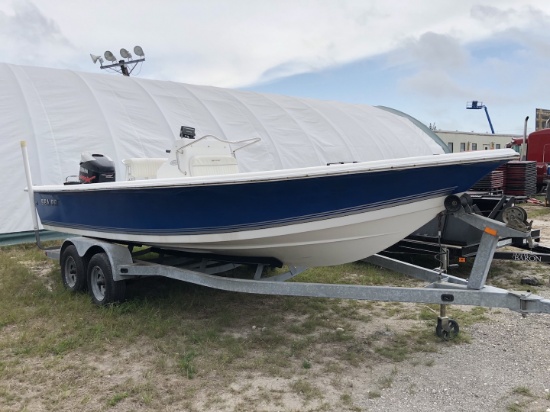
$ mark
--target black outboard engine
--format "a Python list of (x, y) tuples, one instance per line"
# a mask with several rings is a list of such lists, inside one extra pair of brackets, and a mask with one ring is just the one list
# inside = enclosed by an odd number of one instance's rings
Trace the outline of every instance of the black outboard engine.
[(83, 152), (81, 156), (79, 178), (79, 182), (87, 184), (88, 183), (113, 182), (115, 181), (115, 169), (113, 160), (107, 156), (100, 154), (94, 154), (87, 152)]

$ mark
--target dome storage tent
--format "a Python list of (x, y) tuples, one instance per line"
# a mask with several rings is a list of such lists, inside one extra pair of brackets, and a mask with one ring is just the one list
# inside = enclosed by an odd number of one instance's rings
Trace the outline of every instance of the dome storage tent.
[(117, 180), (124, 179), (125, 171), (122, 159), (140, 157), (164, 157), (178, 135), (181, 126), (195, 127), (197, 137), (208, 134), (232, 141), (261, 137), (260, 142), (237, 152), (240, 170), (244, 172), (316, 166), (340, 162), (355, 162), (445, 153), (446, 147), (434, 133), (410, 117), (390, 109), (363, 105), (291, 97), (102, 74), (79, 73), (74, 71), (0, 64), (0, 172), (4, 180), (0, 188), (2, 203), (0, 217), (0, 235), (33, 230), (22, 158), (19, 146), (21, 140), (27, 141), (34, 184), (59, 184), (78, 172), (81, 151), (105, 154), (115, 160)]

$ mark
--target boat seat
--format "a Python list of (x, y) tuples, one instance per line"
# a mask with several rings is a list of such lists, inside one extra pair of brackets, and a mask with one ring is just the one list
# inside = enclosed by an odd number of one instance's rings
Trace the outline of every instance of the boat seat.
[(194, 155), (189, 162), (189, 170), (191, 176), (199, 176), (218, 175), (239, 173), (237, 160), (232, 155)]
[(122, 160), (126, 167), (126, 180), (140, 180), (155, 179), (157, 176), (157, 172), (161, 165), (167, 161), (167, 158), (131, 158)]

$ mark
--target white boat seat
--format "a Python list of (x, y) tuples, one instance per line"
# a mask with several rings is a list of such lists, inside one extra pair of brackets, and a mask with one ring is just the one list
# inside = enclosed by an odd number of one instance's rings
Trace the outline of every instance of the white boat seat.
[(157, 176), (157, 172), (161, 165), (167, 161), (167, 158), (131, 158), (122, 160), (126, 167), (126, 180), (140, 180), (155, 179)]
[(239, 173), (237, 160), (232, 155), (198, 155), (191, 157), (189, 163), (190, 176), (197, 176), (218, 175)]

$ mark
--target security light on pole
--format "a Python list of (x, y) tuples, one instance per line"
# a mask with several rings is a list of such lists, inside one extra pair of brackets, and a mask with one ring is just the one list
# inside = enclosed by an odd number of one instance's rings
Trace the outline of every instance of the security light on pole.
[(140, 57), (140, 58), (132, 60), (132, 54), (124, 48), (120, 49), (120, 54), (123, 58), (119, 60), (112, 52), (108, 50), (104, 52), (104, 58), (113, 64), (103, 65), (104, 61), (101, 56), (90, 54), (91, 57), (94, 64), (99, 60), (101, 69), (110, 69), (122, 74), (125, 76), (129, 76), (138, 64), (145, 61), (143, 49), (139, 46), (134, 46), (134, 53)]

